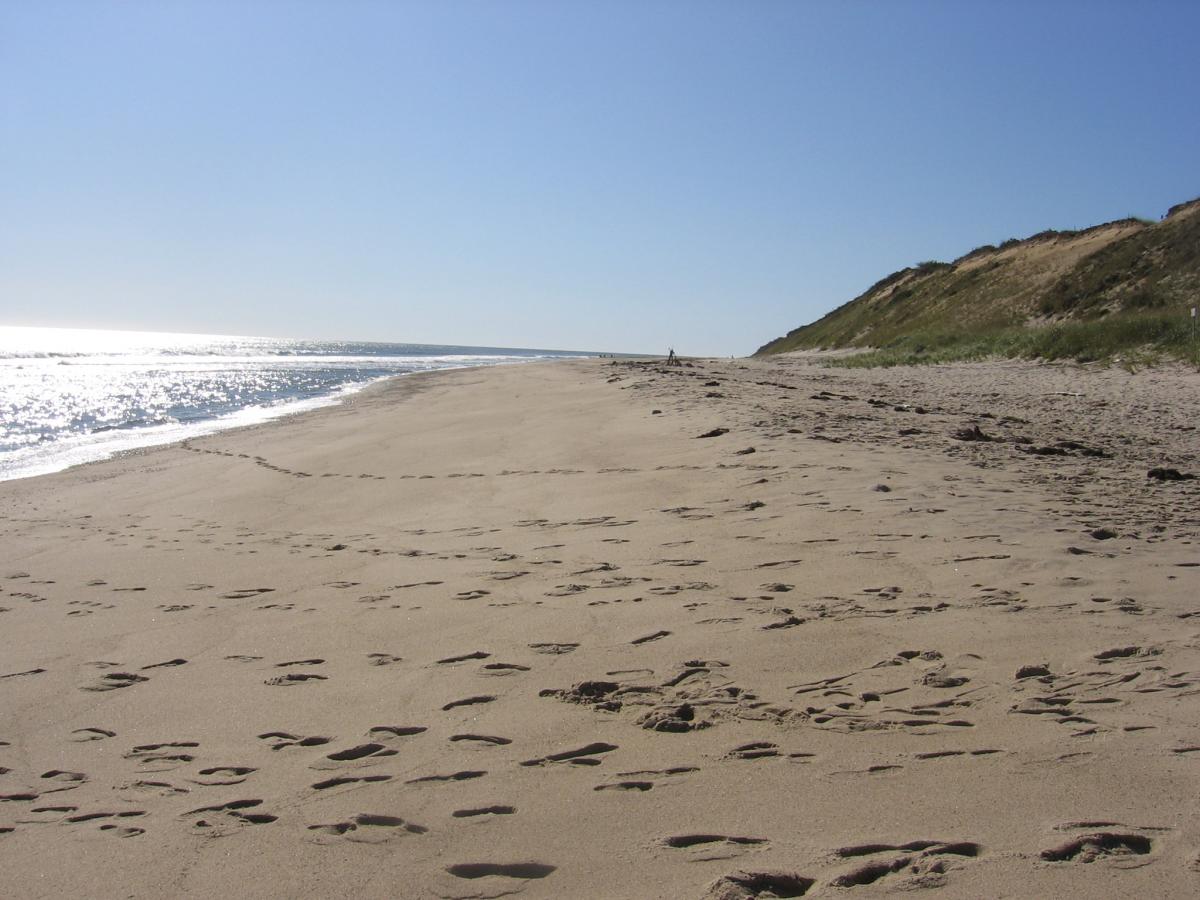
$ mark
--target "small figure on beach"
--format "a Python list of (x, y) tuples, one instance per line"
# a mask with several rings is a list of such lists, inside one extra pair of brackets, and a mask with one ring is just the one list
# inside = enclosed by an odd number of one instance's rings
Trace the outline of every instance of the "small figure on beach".
[(682, 365), (679, 358), (673, 348), (669, 348), (669, 352), (666, 364), (669, 366), (680, 366)]

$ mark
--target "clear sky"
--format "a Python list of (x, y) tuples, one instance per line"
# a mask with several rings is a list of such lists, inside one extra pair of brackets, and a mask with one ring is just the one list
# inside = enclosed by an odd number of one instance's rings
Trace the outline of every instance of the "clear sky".
[(739, 355), (834, 308), (895, 268), (1050, 228), (1080, 227), (1130, 215), (1158, 218), (1168, 206), (1200, 195), (1200, 2), (1018, 2), (657, 2), (653, 0), (430, 2), (0, 0), (0, 323), (556, 348)]

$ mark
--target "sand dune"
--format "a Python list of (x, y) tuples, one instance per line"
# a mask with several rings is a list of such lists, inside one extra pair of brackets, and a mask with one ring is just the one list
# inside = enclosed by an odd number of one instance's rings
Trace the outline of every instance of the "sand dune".
[(594, 360), (412, 375), (361, 393), (340, 407), (0, 487), (0, 863), (6, 896), (85, 896), (672, 897), (871, 896), (925, 886), (945, 896), (1193, 896), (1200, 888), (1200, 829), (1192, 812), (1200, 778), (1200, 479), (1200, 377), (1175, 369), (1143, 374), (1018, 363), (844, 372), (785, 357), (766, 361), (702, 361), (672, 370), (647, 362)]

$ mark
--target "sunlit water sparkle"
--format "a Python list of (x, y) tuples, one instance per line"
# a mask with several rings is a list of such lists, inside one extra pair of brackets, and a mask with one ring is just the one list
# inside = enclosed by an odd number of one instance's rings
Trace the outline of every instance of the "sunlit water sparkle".
[(0, 480), (43, 474), (140, 447), (167, 443), (225, 428), (251, 424), (330, 403), (381, 378), (426, 370), (588, 355), (561, 351), (325, 341), (69, 329), (0, 327)]

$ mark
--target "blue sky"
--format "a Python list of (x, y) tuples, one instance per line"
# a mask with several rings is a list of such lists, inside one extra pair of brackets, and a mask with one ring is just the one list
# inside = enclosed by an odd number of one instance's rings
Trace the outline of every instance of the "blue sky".
[(1200, 4), (1189, 2), (609, 2), (135, 2), (0, 2), (0, 323), (584, 349), (739, 355), (834, 308), (898, 267), (1049, 228), (1081, 227), (1129, 215), (1157, 218), (1172, 204), (1200, 195)]

